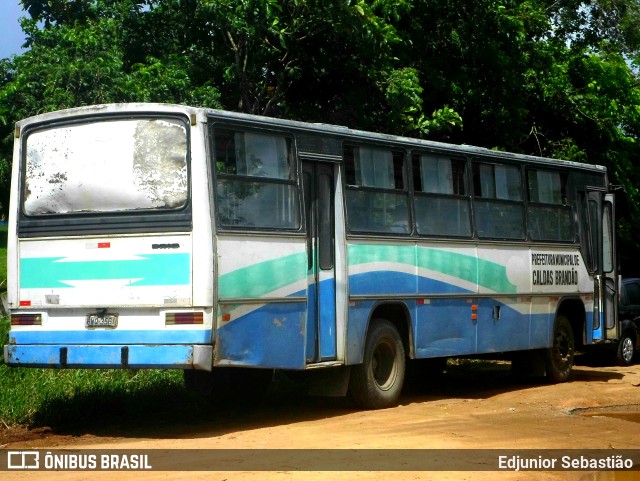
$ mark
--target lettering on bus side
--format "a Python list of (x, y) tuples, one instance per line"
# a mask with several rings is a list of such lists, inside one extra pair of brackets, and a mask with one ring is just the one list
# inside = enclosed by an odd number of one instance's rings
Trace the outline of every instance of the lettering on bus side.
[(577, 286), (579, 282), (578, 268), (580, 265), (580, 256), (576, 254), (556, 253), (549, 253), (531, 252), (532, 276), (532, 284), (535, 286)]

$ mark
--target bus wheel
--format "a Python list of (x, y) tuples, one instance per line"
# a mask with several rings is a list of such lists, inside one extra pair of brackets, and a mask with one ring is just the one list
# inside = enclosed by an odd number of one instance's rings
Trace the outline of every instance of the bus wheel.
[(575, 348), (575, 344), (573, 332), (570, 324), (567, 318), (562, 315), (558, 315), (556, 319), (553, 333), (552, 346), (545, 351), (545, 364), (546, 374), (549, 380), (554, 383), (567, 381), (572, 370)]
[(387, 320), (374, 319), (370, 326), (365, 345), (363, 363), (352, 367), (349, 388), (349, 393), (357, 405), (366, 409), (378, 409), (396, 406), (404, 383), (405, 367), (405, 354), (401, 338), (395, 326)]
[(633, 362), (635, 346), (635, 339), (632, 333), (626, 330), (623, 334), (619, 342), (617, 351), (616, 360), (617, 364), (623, 366), (630, 366)]

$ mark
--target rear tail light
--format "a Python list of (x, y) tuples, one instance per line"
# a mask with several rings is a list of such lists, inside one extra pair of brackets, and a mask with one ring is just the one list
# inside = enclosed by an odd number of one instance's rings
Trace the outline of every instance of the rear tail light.
[(42, 325), (42, 318), (41, 314), (11, 314), (11, 325), (17, 326), (20, 325)]
[(165, 325), (174, 325), (197, 324), (203, 324), (204, 321), (202, 312), (184, 312), (180, 313), (167, 313), (165, 316)]

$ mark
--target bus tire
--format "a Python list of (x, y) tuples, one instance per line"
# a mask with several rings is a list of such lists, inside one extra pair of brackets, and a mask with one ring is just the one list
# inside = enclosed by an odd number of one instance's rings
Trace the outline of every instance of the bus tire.
[(553, 333), (552, 344), (545, 352), (545, 365), (546, 375), (550, 382), (556, 383), (567, 381), (571, 374), (575, 351), (575, 342), (572, 328), (567, 318), (563, 314), (556, 317)]
[(349, 385), (349, 393), (354, 402), (360, 407), (366, 409), (378, 409), (396, 406), (403, 386), (406, 362), (404, 349), (401, 337), (393, 324), (383, 319), (374, 319), (371, 323), (366, 339), (363, 359), (363, 363), (352, 367)]
[(634, 334), (627, 330), (623, 333), (618, 345), (616, 356), (616, 363), (621, 366), (628, 366), (633, 364), (633, 360), (635, 352), (635, 339)]

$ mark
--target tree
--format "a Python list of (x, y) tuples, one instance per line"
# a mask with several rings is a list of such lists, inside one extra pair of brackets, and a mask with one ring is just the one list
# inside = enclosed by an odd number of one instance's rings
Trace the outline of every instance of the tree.
[[(183, 102), (195, 105), (219, 106), (218, 91), (207, 81), (193, 85), (189, 60), (176, 52), (170, 52), (162, 58), (148, 57), (138, 64), (130, 38), (133, 31), (141, 38), (145, 29), (141, 18), (149, 14), (140, 8), (145, 2), (104, 0), (76, 2), (47, 2), (35, 0), (24, 0), (24, 4), (35, 17), (31, 19), (23, 19), (22, 24), (30, 50), (12, 59), (3, 59), (0, 64), (0, 212), (6, 216), (9, 196), (9, 176), (13, 139), (13, 125), (17, 120), (44, 112), (91, 104), (131, 101)], [(38, 26), (38, 22), (44, 22), (44, 29)]]
[[(177, 102), (373, 130), (607, 165), (613, 182), (624, 185), (632, 205), (630, 216), (619, 224), (628, 244), (636, 237), (640, 216), (638, 149), (640, 90), (637, 67), (640, 62), (640, 3), (636, 0), (464, 0), (451, 3), (434, 0), (139, 0), (22, 0), (31, 18), (23, 22), (30, 51), (0, 63), (0, 182), (7, 186), (14, 121), (49, 110), (102, 102), (137, 101)], [(0, 201), (6, 210), (6, 195)]]

